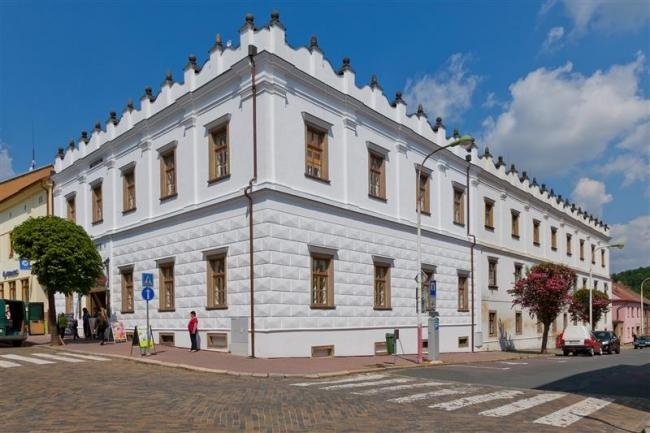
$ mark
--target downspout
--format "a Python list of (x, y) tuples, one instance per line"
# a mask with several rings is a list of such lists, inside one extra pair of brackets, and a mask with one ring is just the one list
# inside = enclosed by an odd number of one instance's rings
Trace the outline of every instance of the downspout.
[(253, 156), (253, 176), (249, 181), (248, 185), (244, 190), (244, 194), (248, 201), (249, 227), (249, 259), (250, 301), (250, 318), (251, 340), (251, 358), (255, 358), (255, 327), (254, 304), (254, 266), (253, 209), (253, 197), (252, 199), (253, 185), (257, 178), (257, 139), (256, 116), (256, 84), (255, 80), (256, 70), (254, 57), (257, 53), (257, 47), (253, 45), (248, 45), (248, 54), (251, 64), (252, 103)]
[(467, 200), (467, 235), (472, 238), (472, 243), (470, 247), (470, 273), (471, 277), (470, 281), (471, 287), (471, 352), (475, 351), (474, 337), (475, 333), (475, 296), (474, 273), (474, 249), (476, 245), (476, 236), (470, 233), (471, 212), (470, 202), (470, 191), (469, 174), (471, 163), (471, 155), (467, 155), (465, 159), (468, 163), (466, 170)]

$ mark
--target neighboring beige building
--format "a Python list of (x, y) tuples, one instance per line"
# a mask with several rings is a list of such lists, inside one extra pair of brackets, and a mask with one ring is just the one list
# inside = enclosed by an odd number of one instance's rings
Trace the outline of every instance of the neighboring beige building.
[[(36, 217), (52, 215), (52, 182), (49, 178), (53, 171), (52, 165), (44, 167), (15, 176), (0, 183), (0, 298), (22, 300), (28, 302), (42, 302), (44, 306), (45, 317), (47, 317), (48, 305), (46, 296), (38, 282), (36, 277), (32, 275), (28, 262), (21, 262), (19, 257), (15, 254), (11, 246), (10, 235), (14, 228), (30, 217)], [(45, 332), (44, 323), (30, 323), (32, 334), (40, 334)]]

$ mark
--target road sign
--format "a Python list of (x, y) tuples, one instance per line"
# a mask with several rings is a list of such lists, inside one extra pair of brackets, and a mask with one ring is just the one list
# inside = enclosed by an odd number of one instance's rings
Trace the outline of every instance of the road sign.
[(141, 293), (143, 300), (148, 301), (149, 301), (153, 300), (154, 296), (154, 291), (152, 287), (144, 287)]
[(22, 258), (20, 258), (19, 261), (19, 266), (20, 270), (31, 270), (31, 265), (29, 260)]
[(430, 280), (429, 291), (430, 297), (435, 298), (437, 295), (437, 287), (436, 282), (437, 281), (433, 280), (431, 282)]
[(152, 287), (153, 285), (153, 273), (142, 273), (142, 286), (145, 287)]

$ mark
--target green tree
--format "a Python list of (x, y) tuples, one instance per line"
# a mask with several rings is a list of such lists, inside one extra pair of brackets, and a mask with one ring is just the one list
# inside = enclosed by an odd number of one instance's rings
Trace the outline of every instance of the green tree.
[[(589, 288), (582, 288), (575, 291), (571, 299), (569, 311), (573, 321), (579, 320), (583, 322), (589, 322)], [(590, 327), (595, 330), (595, 326), (601, 318), (609, 309), (611, 301), (606, 293), (596, 290), (592, 290), (592, 316), (593, 322)]]
[(36, 275), (47, 296), (49, 307), (48, 319), (52, 344), (57, 343), (56, 328), (55, 293), (69, 294), (76, 293), (87, 294), (92, 287), (96, 285), (97, 278), (103, 273), (102, 261), (93, 242), (83, 228), (67, 220), (53, 216), (28, 219), (14, 229), (11, 235), (11, 240), (14, 250), (20, 257), (30, 260), (32, 268), (32, 273)]
[[(640, 267), (636, 269), (628, 270), (617, 273), (611, 275), (612, 280), (623, 283), (631, 288), (638, 293), (640, 293), (640, 289), (641, 283), (645, 278), (650, 278), (650, 265), (645, 267)], [(648, 286), (646, 282), (646, 289)]]
[(543, 333), (540, 353), (546, 353), (547, 339), (550, 327), (552, 323), (570, 300), (569, 292), (574, 283), (575, 273), (566, 266), (547, 262), (543, 262), (532, 267), (527, 273), (526, 277), (515, 283), (515, 287), (507, 292), (513, 296), (513, 306), (518, 305), (529, 310), (530, 318), (535, 318), (543, 324)]

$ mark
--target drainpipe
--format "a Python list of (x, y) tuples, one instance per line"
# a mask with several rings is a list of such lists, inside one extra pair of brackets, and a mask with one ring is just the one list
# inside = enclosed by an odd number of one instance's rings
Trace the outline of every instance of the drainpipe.
[(249, 181), (248, 185), (244, 190), (244, 194), (248, 201), (249, 227), (249, 268), (250, 272), (249, 276), (250, 284), (250, 318), (251, 340), (251, 358), (255, 358), (255, 327), (254, 304), (254, 268), (253, 211), (253, 197), (252, 199), (253, 185), (257, 178), (257, 139), (256, 116), (256, 84), (255, 80), (256, 70), (254, 57), (257, 53), (257, 47), (253, 45), (248, 45), (248, 55), (250, 60), (251, 66), (252, 100), (252, 119), (253, 141), (253, 176)]
[(466, 160), (468, 163), (466, 170), (467, 200), (467, 235), (472, 238), (472, 243), (470, 247), (470, 273), (471, 277), (470, 281), (471, 287), (471, 352), (475, 351), (474, 337), (475, 331), (475, 296), (474, 273), (474, 249), (476, 245), (476, 236), (471, 234), (470, 233), (471, 212), (470, 209), (470, 189), (469, 174), (471, 163), (471, 155), (466, 155)]

